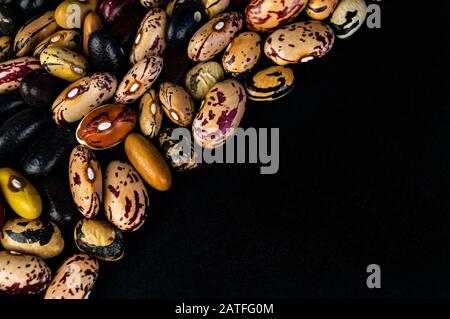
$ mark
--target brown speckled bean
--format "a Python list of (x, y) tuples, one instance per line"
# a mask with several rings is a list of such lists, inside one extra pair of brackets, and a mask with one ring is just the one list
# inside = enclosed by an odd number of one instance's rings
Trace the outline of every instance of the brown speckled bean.
[(148, 208), (150, 203), (149, 196), (142, 179), (136, 171), (130, 164), (118, 161), (113, 161), (107, 167), (105, 176), (105, 190), (104, 209), (108, 220), (121, 230), (125, 232), (133, 232), (140, 228), (145, 223)]
[(290, 22), (302, 12), (308, 3), (308, 0), (252, 0), (245, 9), (246, 21), (249, 28), (256, 31), (271, 31)]
[(120, 103), (127, 104), (132, 103), (141, 97), (153, 84), (161, 73), (163, 66), (163, 58), (158, 56), (154, 56), (143, 60), (134, 65), (123, 78), (115, 94), (115, 99), (116, 103)]
[(6, 61), (0, 64), (0, 95), (10, 93), (15, 91), (18, 89), (23, 78), (31, 72), (42, 67), (37, 59), (30, 57), (23, 57), (15, 59)]
[(246, 101), (246, 95), (244, 87), (238, 81), (229, 79), (218, 83), (209, 91), (204, 100), (201, 108), (194, 119), (192, 127), (193, 135), (195, 142), (204, 148), (212, 149), (220, 146), (226, 143), (226, 141), (234, 135), (235, 130), (239, 125), (245, 111)]
[(261, 37), (255, 32), (243, 32), (234, 38), (223, 55), (222, 62), (223, 67), (226, 72), (234, 77), (241, 77), (246, 75), (254, 69), (260, 60), (261, 54)]
[(159, 96), (160, 101), (164, 111), (171, 121), (179, 126), (188, 126), (191, 122), (194, 116), (195, 107), (192, 99), (188, 92), (182, 87), (178, 85), (169, 82), (165, 82), (160, 85)]
[(79, 145), (74, 148), (70, 156), (69, 167), (69, 175), (70, 187), (73, 199), (79, 211), (87, 218), (95, 217), (98, 213), (101, 206), (103, 194), (103, 180), (101, 168), (99, 163), (92, 151), (85, 146)]
[(45, 294), (45, 299), (87, 299), (97, 279), (99, 271), (99, 264), (96, 259), (85, 254), (76, 254), (66, 259), (58, 269), (56, 274)]
[(13, 254), (6, 251), (0, 251), (0, 291), (2, 291), (10, 294), (31, 295), (39, 294), (45, 290), (49, 284), (51, 279), (51, 272), (49, 268), (41, 258), (39, 257), (28, 255)]
[(153, 56), (160, 56), (163, 52), (166, 46), (167, 15), (163, 9), (155, 8), (149, 11), (141, 23), (140, 27), (137, 32), (130, 56), (130, 61), (133, 65), (146, 58)]
[(141, 99), (140, 104), (140, 111), (139, 122), (141, 131), (146, 137), (151, 138), (155, 137), (160, 132), (163, 116), (161, 108), (161, 104), (157, 93), (154, 89), (150, 89), (149, 91), (145, 93)]
[(242, 14), (235, 12), (226, 12), (228, 13), (223, 13), (212, 19), (202, 26), (192, 37), (189, 43), (187, 51), (190, 59), (196, 61), (206, 61), (211, 59), (226, 48), (236, 33), (242, 28), (244, 23)]
[(112, 97), (117, 87), (117, 82), (116, 78), (113, 74), (104, 72), (99, 72), (83, 78), (73, 83), (64, 90), (57, 98), (54, 102), (52, 107), (53, 119), (58, 124), (74, 122), (81, 120), (88, 113), (101, 105)]
[(264, 51), (267, 57), (279, 65), (283, 65), (308, 62), (315, 59), (322, 57), (330, 51), (334, 44), (335, 40), (335, 36), (333, 30), (327, 25), (319, 21), (307, 21), (294, 23), (283, 27), (272, 33), (267, 39), (264, 46)]

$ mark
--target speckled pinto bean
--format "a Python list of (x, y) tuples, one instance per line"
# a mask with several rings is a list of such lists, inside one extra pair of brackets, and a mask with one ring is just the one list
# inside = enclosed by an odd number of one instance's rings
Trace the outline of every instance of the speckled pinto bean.
[(324, 20), (331, 16), (340, 0), (310, 0), (307, 7), (306, 8), (306, 12), (310, 18), (317, 20)]
[(226, 143), (228, 139), (234, 135), (235, 130), (239, 125), (245, 111), (246, 101), (246, 95), (244, 87), (238, 81), (229, 79), (218, 83), (209, 91), (204, 100), (201, 108), (197, 114), (193, 122), (192, 128), (194, 140), (200, 146), (210, 149), (218, 147)]
[(270, 31), (275, 29), (290, 22), (302, 12), (308, 3), (308, 0), (252, 0), (247, 6), (245, 10), (246, 21), (249, 28), (256, 31)]
[(2, 246), (7, 250), (32, 255), (38, 256), (44, 259), (52, 258), (60, 254), (64, 248), (64, 240), (58, 227), (53, 223), (49, 221), (36, 219), (37, 220), (31, 220), (20, 218), (16, 219), (13, 219), (6, 222), (1, 231), (1, 235), (0, 239)]
[(6, 61), (0, 64), (0, 95), (7, 94), (15, 91), (18, 89), (23, 78), (31, 72), (42, 67), (37, 59), (29, 57), (23, 57), (15, 59)]
[(74, 148), (70, 156), (69, 167), (69, 175), (70, 187), (73, 199), (79, 211), (87, 218), (91, 218), (97, 215), (101, 206), (103, 195), (103, 179), (100, 164), (91, 150), (84, 146), (80, 145)]
[(159, 96), (160, 101), (164, 111), (171, 121), (179, 126), (187, 126), (191, 123), (194, 116), (195, 107), (192, 99), (188, 92), (182, 87), (178, 85), (169, 82), (165, 82), (160, 85)]
[(33, 57), (39, 58), (40, 54), (48, 47), (55, 46), (61, 46), (65, 47), (69, 49), (75, 50), (79, 48), (81, 44), (81, 35), (78, 31), (72, 30), (61, 30), (51, 35), (39, 43), (34, 50)]
[(163, 9), (155, 8), (150, 10), (141, 23), (140, 27), (137, 32), (130, 56), (130, 63), (134, 65), (138, 62), (146, 58), (153, 56), (157, 56), (161, 55), (166, 47), (167, 15)]
[(57, 77), (67, 81), (73, 82), (85, 76), (88, 70), (88, 62), (84, 56), (67, 48), (59, 46), (60, 47), (46, 47), (40, 55), (40, 61), (43, 68), (49, 73)]
[(198, 29), (189, 42), (187, 51), (190, 59), (196, 61), (206, 61), (211, 59), (226, 48), (236, 33), (243, 27), (244, 19), (241, 13), (235, 12), (226, 12), (228, 13), (223, 13), (212, 19), (205, 24), (199, 29)]
[(99, 272), (99, 264), (96, 259), (85, 254), (76, 254), (66, 259), (58, 269), (54, 278), (48, 288), (44, 297), (46, 299), (87, 299), (97, 279)]
[(234, 38), (226, 50), (222, 58), (222, 64), (225, 71), (232, 76), (237, 78), (245, 76), (253, 70), (259, 62), (261, 55), (261, 37), (255, 32), (243, 32)]
[(148, 193), (146, 189), (143, 181), (139, 175), (133, 167), (127, 163), (118, 161), (113, 161), (108, 166), (106, 170), (104, 207), (105, 213), (109, 221), (113, 223), (119, 230), (126, 232), (132, 232), (138, 230), (145, 222), (150, 202)]
[(58, 30), (58, 26), (55, 20), (54, 15), (54, 11), (49, 11), (44, 14), (36, 18), (29, 21), (17, 32), (14, 43), (14, 51), (16, 56), (20, 57), (24, 56), (34, 49), (34, 48), (38, 43)]
[(7, 36), (4, 36), (0, 37), (0, 62), (1, 62), (5, 60), (11, 55), (13, 46), (13, 42), (11, 37)]
[(104, 72), (99, 72), (83, 78), (75, 82), (69, 86), (57, 97), (52, 106), (53, 120), (58, 124), (74, 122), (81, 120), (84, 116), (110, 99), (116, 90), (117, 86), (117, 79), (113, 74)]
[(367, 14), (367, 3), (363, 0), (341, 0), (334, 12), (332, 16), (330, 21), (331, 25), (335, 31), (337, 37), (341, 39), (347, 38), (354, 34), (363, 24), (366, 18)]
[(107, 104), (94, 110), (84, 117), (77, 128), (76, 137), (79, 143), (87, 146), (92, 149), (101, 150), (110, 148), (120, 143), (134, 128), (137, 123), (137, 115), (134, 110), (124, 105), (118, 104)]
[(141, 99), (140, 103), (139, 122), (141, 132), (148, 138), (152, 138), (156, 136), (160, 132), (163, 116), (161, 105), (158, 95), (154, 89), (150, 89), (149, 91), (145, 93)]
[(300, 62), (304, 63), (322, 57), (328, 53), (334, 45), (335, 37), (333, 30), (327, 25), (319, 21), (307, 21), (294, 23), (283, 27), (272, 33), (267, 39), (264, 46), (264, 51), (267, 57), (279, 65), (295, 64)]
[(49, 268), (45, 263), (44, 260), (39, 257), (28, 255), (13, 254), (6, 251), (0, 251), (0, 291), (15, 295), (35, 295), (44, 291), (49, 285), (51, 278), (51, 272)]
[(115, 94), (115, 99), (116, 103), (128, 104), (132, 103), (141, 97), (153, 84), (161, 73), (163, 66), (163, 58), (158, 56), (153, 56), (137, 63), (129, 70), (122, 80)]

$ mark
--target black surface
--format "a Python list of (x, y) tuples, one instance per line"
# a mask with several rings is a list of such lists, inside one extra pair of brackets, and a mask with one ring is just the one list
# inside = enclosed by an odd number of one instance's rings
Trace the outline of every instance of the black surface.
[[(433, 12), (433, 22), (425, 21), (418, 6), (395, 11), (383, 4), (383, 25), (381, 30), (363, 29), (348, 40), (339, 41), (329, 56), (320, 61), (301, 66), (298, 85), (287, 98), (273, 103), (249, 105), (243, 127), (280, 127), (281, 138), (279, 174), (262, 177), (257, 166), (237, 165), (206, 166), (195, 174), (175, 177), (173, 189), (163, 194), (151, 193), (152, 214), (143, 230), (126, 238), (126, 257), (120, 262), (103, 266), (93, 298), (303, 297), (449, 297), (450, 275), (450, 138), (448, 20), (444, 14), (450, 9), (447, 1), (439, 9)], [(366, 286), (366, 267), (374, 262), (382, 268), (382, 290), (369, 290)]]
[[(281, 128), (280, 171), (274, 176), (260, 175), (258, 165), (210, 165), (192, 174), (175, 177), (173, 188), (167, 193), (151, 192), (151, 213), (145, 226), (135, 234), (126, 235), (126, 253), (123, 261), (101, 264), (100, 276), (91, 298), (159, 298), (274, 297), (278, 298), (315, 297), (450, 297), (450, 148), (449, 53), (448, 2), (442, 1), (426, 22), (422, 15), (426, 10), (416, 6), (393, 11), (383, 3), (383, 26), (381, 30), (363, 29), (348, 40), (338, 41), (332, 52), (322, 60), (301, 66), (298, 85), (287, 98), (268, 104), (249, 104), (242, 127)], [(366, 267), (374, 262), (382, 268), (382, 289), (370, 290), (366, 287)]]

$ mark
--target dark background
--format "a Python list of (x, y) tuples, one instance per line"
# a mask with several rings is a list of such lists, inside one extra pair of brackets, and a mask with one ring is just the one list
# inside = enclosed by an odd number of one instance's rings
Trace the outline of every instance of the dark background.
[[(172, 189), (166, 193), (151, 192), (151, 209), (148, 221), (140, 231), (126, 236), (126, 255), (121, 262), (102, 264), (99, 279), (90, 298), (217, 298), (262, 297), (266, 298), (329, 297), (450, 297), (450, 138), (449, 21), (445, 14), (450, 8), (448, 1), (437, 1), (433, 7), (422, 8), (397, 0), (399, 8), (382, 3), (382, 30), (369, 30), (365, 27), (349, 39), (338, 41), (334, 49), (322, 60), (299, 66), (298, 84), (288, 97), (270, 104), (249, 104), (242, 127), (280, 128), (280, 169), (277, 175), (259, 175), (259, 165), (211, 165), (191, 174), (175, 177)], [(366, 287), (366, 267), (374, 262), (382, 268), (382, 289), (371, 290)]]
[[(352, 37), (338, 42), (330, 54), (322, 60), (300, 66), (297, 86), (289, 96), (274, 103), (249, 104), (242, 127), (280, 128), (280, 172), (274, 176), (260, 175), (258, 165), (210, 165), (195, 173), (175, 178), (173, 189), (166, 193), (152, 193), (152, 212), (143, 230), (127, 237), (126, 257), (120, 262), (103, 266), (92, 298), (114, 298), (323, 297), (450, 297), (450, 179), (449, 22), (445, 13), (450, 11), (449, 2), (442, 1), (428, 12), (419, 6), (394, 8), (382, 3), (382, 30), (362, 29)], [(374, 262), (382, 268), (382, 290), (369, 290), (366, 286), (366, 267)]]

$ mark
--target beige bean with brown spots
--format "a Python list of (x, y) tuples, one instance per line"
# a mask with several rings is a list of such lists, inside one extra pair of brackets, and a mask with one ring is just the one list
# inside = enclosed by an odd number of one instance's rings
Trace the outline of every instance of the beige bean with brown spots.
[(116, 103), (130, 104), (140, 98), (153, 84), (157, 79), (161, 72), (163, 67), (163, 58), (158, 56), (153, 56), (137, 63), (131, 68), (121, 81), (115, 94), (115, 99)]
[(6, 251), (0, 251), (0, 291), (15, 295), (35, 295), (44, 291), (49, 285), (51, 278), (51, 271), (44, 261), (44, 260), (39, 257), (29, 255), (13, 254)]
[(205, 24), (194, 34), (189, 42), (187, 50), (190, 59), (196, 61), (206, 61), (211, 59), (226, 48), (236, 33), (243, 27), (244, 21), (242, 14), (237, 12), (226, 12), (228, 13), (223, 13), (212, 19)]
[(193, 122), (192, 128), (194, 140), (196, 143), (204, 148), (212, 149), (224, 145), (234, 134), (236, 129), (239, 125), (245, 111), (246, 105), (246, 95), (244, 87), (238, 81), (229, 79), (218, 83), (209, 91), (204, 100), (201, 108), (197, 114)]
[(103, 179), (100, 164), (92, 151), (88, 148), (79, 144), (72, 151), (69, 162), (69, 178), (72, 197), (79, 211), (87, 218), (95, 217), (98, 213), (101, 206), (103, 195)]
[(31, 72), (37, 69), (42, 68), (38, 60), (34, 58), (30, 57), (23, 57), (11, 60), (0, 63), (0, 95), (7, 94), (15, 91), (18, 89), (23, 78)]
[(290, 24), (279, 29), (271, 34), (267, 39), (264, 46), (264, 51), (267, 57), (279, 65), (283, 65), (309, 62), (309, 61), (320, 58), (327, 54), (333, 46), (335, 41), (335, 36), (333, 30), (327, 25), (319, 21), (304, 21)]
[(165, 82), (160, 85), (159, 98), (161, 102), (162, 107), (165, 113), (171, 121), (179, 126), (188, 126), (192, 121), (194, 114), (195, 107), (192, 99), (188, 92), (181, 86), (169, 82)]
[(128, 163), (117, 161), (113, 161), (107, 166), (105, 177), (105, 190), (104, 207), (105, 213), (109, 221), (122, 231), (127, 232), (132, 232), (137, 230), (142, 227), (146, 219), (148, 209), (150, 203), (149, 196), (142, 179), (134, 168)]
[(60, 94), (54, 102), (52, 108), (53, 119), (58, 124), (74, 122), (81, 120), (84, 116), (110, 99), (115, 93), (117, 86), (117, 79), (113, 74), (104, 72), (99, 72), (83, 78), (71, 84), (62, 92)]
[(309, 0), (251, 0), (245, 9), (245, 13), (247, 25), (251, 30), (266, 32), (276, 29), (288, 23), (298, 16), (305, 8)]
[(143, 95), (140, 102), (140, 109), (139, 123), (141, 132), (147, 137), (150, 138), (157, 136), (161, 128), (163, 114), (161, 109), (161, 105), (158, 94), (154, 89), (151, 89)]
[(134, 65), (138, 62), (146, 58), (153, 56), (160, 56), (166, 47), (166, 43), (167, 15), (163, 9), (155, 8), (150, 10), (144, 18), (137, 32), (130, 56), (130, 63)]
[(234, 77), (238, 77), (245, 76), (255, 68), (259, 61), (261, 56), (261, 37), (255, 32), (243, 32), (234, 38), (226, 50), (222, 58), (222, 64), (225, 71)]
[(55, 276), (45, 294), (44, 299), (87, 299), (98, 277), (99, 271), (99, 264), (96, 259), (85, 254), (76, 254), (66, 259), (58, 269)]

